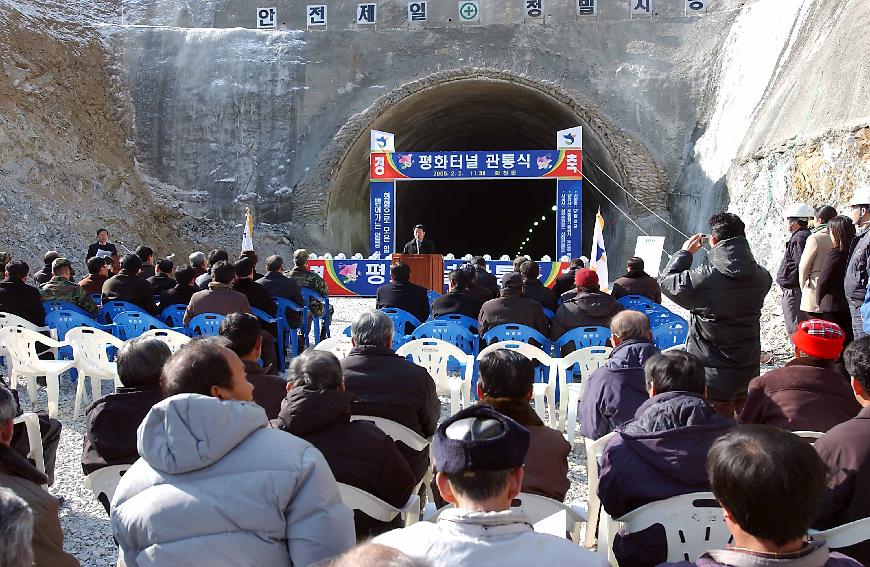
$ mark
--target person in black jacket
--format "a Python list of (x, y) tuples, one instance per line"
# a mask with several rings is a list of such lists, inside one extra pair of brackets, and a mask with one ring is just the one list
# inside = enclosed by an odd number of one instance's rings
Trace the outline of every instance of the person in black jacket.
[(232, 284), (232, 289), (241, 293), (247, 296), (250, 306), (261, 310), (267, 313), (270, 317), (275, 317), (277, 310), (277, 306), (268, 290), (253, 279), (254, 267), (253, 261), (249, 258), (245, 257), (235, 262), (236, 276)]
[[(272, 425), (308, 441), (323, 454), (337, 482), (354, 486), (398, 508), (403, 507), (412, 493), (415, 485), (415, 478), (408, 464), (391, 438), (369, 421), (351, 421), (351, 406), (354, 394), (346, 390), (339, 360), (330, 352), (310, 350), (293, 359), (288, 370), (290, 381), (278, 417), (272, 421)], [(394, 528), (400, 517), (390, 523), (377, 521), (359, 511), (354, 511), (357, 540), (361, 541)]]
[(480, 310), (484, 302), (477, 298), (467, 293), (468, 275), (466, 271), (456, 268), (449, 273), (449, 277), (450, 291), (442, 296), (435, 299), (432, 306), (432, 312), (434, 317), (449, 314), (458, 314), (465, 315), (472, 318), (476, 321), (478, 318)]
[(90, 245), (88, 248), (85, 260), (94, 257), (102, 257), (106, 256), (110, 257), (116, 262), (119, 257), (116, 246), (113, 244), (108, 242), (109, 235), (108, 230), (104, 228), (97, 229), (97, 242)]
[(557, 296), (552, 290), (544, 286), (539, 279), (540, 273), (538, 263), (530, 260), (523, 263), (520, 268), (520, 273), (523, 278), (523, 294), (526, 298), (534, 300), (541, 304), (543, 308), (554, 312), (556, 308), (556, 302)]
[(557, 298), (566, 292), (574, 289), (575, 283), (575, 275), (577, 270), (584, 267), (584, 263), (582, 259), (578, 258), (574, 258), (570, 262), (568, 270), (556, 277), (552, 289)]
[(820, 307), (822, 319), (836, 323), (841, 327), (846, 335), (844, 346), (848, 346), (853, 340), (852, 320), (849, 309), (849, 303), (844, 290), (844, 281), (849, 255), (850, 246), (856, 235), (855, 227), (851, 219), (845, 216), (836, 216), (828, 222), (828, 230), (833, 246), (823, 259), (821, 271), (816, 284), (816, 300)]
[(481, 256), (477, 256), (473, 258), (472, 263), (475, 268), (475, 283), (477, 287), (489, 291), (492, 295), (486, 300), (499, 297), (499, 289), (498, 280), (496, 276), (487, 271), (487, 261)]
[(421, 224), (417, 224), (414, 229), (414, 238), (404, 246), (403, 254), (434, 254), (435, 251), (433, 242), (425, 239), (425, 227)]
[(771, 276), (764, 268), (756, 263), (745, 235), (745, 225), (739, 217), (731, 213), (719, 213), (710, 218), (710, 242), (712, 246), (707, 255), (708, 261), (695, 269), (691, 268), (694, 253), (701, 249), (705, 234), (696, 234), (685, 242), (682, 249), (674, 254), (659, 279), (663, 294), (691, 313), (691, 318), (686, 350), (699, 358), (705, 367), (709, 401), (722, 413), (732, 417), (746, 395), (749, 381), (760, 374), (760, 316), (764, 300), (772, 284)]
[(156, 273), (152, 276), (146, 279), (152, 286), (155, 295), (160, 295), (164, 292), (175, 287), (177, 281), (171, 277), (174, 265), (171, 260), (165, 258), (156, 261)]
[(856, 231), (856, 236), (850, 244), (850, 253), (844, 280), (844, 291), (849, 304), (854, 340), (864, 336), (863, 319), (860, 312), (868, 286), (868, 267), (870, 267), (870, 187), (861, 187), (855, 191), (850, 201), (851, 215)]
[(795, 203), (787, 207), (784, 214), (791, 234), (785, 248), (785, 252), (778, 271), (776, 281), (782, 290), (782, 306), (786, 330), (789, 337), (793, 335), (797, 328), (798, 323), (806, 319), (806, 315), (800, 310), (801, 298), (801, 287), (799, 279), (799, 269), (800, 259), (806, 244), (807, 239), (811, 233), (808, 228), (808, 222), (814, 212), (812, 208), (805, 204)]
[[(401, 424), (425, 438), (431, 438), (434, 434), (440, 414), (441, 408), (433, 379), (425, 369), (396, 355), (391, 348), (393, 331), (392, 320), (385, 313), (375, 310), (363, 313), (351, 326), (353, 347), (349, 355), (340, 362), (347, 390), (356, 395), (350, 407), (354, 415), (368, 415), (385, 418)], [(429, 449), (418, 452), (399, 442), (398, 448), (405, 457), (418, 482), (423, 478), (429, 466)]]
[(643, 259), (639, 257), (631, 257), (627, 262), (627, 272), (613, 283), (611, 291), (611, 295), (617, 299), (627, 295), (637, 294), (648, 298), (656, 303), (661, 303), (661, 290), (656, 279), (645, 272), (645, 265)]
[(5, 278), (0, 284), (0, 311), (18, 316), (40, 327), (45, 326), (45, 312), (39, 292), (36, 288), (25, 283), (29, 272), (29, 267), (27, 263), (22, 261), (14, 261), (6, 264)]
[[(295, 279), (287, 277), (283, 274), (284, 270), (284, 259), (280, 256), (274, 255), (267, 258), (266, 263), (267, 272), (266, 275), (255, 281), (268, 291), (272, 297), (280, 297), (292, 301), (298, 306), (302, 306), (304, 302), (301, 291), (301, 288)], [(297, 312), (288, 310), (286, 315), (289, 325), (294, 328), (301, 328), (301, 314)]]
[(153, 315), (157, 315), (157, 310), (154, 300), (154, 293), (151, 284), (147, 281), (138, 277), (142, 263), (138, 256), (129, 253), (121, 259), (121, 269), (118, 274), (110, 278), (103, 284), (102, 295), (103, 304), (109, 301), (123, 301), (131, 303), (143, 309)]
[(142, 263), (138, 277), (146, 280), (152, 277), (156, 274), (155, 267), (153, 262), (154, 258), (154, 252), (152, 248), (148, 246), (140, 245), (135, 249), (135, 253), (140, 259)]
[[(411, 272), (410, 267), (403, 262), (398, 262), (391, 267), (391, 282), (380, 286), (377, 291), (376, 307), (380, 309), (386, 307), (399, 308), (413, 315), (422, 323), (428, 319), (430, 311), (427, 290), (421, 286), (409, 282)], [(408, 329), (398, 331), (408, 333)]]
[[(94, 401), (86, 410), (82, 460), (82, 468), (85, 475), (110, 465), (133, 464), (139, 457), (137, 446), (137, 428), (154, 404), (162, 399), (160, 388), (160, 376), (164, 365), (171, 355), (169, 347), (157, 338), (135, 338), (124, 345), (117, 354), (118, 375), (122, 385), (113, 393)], [(101, 501), (108, 512), (108, 501)]]
[(198, 291), (194, 285), (194, 281), (196, 273), (194, 268), (186, 266), (177, 270), (175, 274), (175, 279), (176, 285), (172, 288), (163, 292), (160, 297), (159, 307), (161, 311), (169, 306), (178, 304), (187, 305), (190, 301), (191, 296)]
[(53, 276), (52, 267), (53, 261), (61, 256), (57, 251), (48, 251), (44, 256), (44, 268), (34, 274), (33, 278), (38, 287), (50, 281)]

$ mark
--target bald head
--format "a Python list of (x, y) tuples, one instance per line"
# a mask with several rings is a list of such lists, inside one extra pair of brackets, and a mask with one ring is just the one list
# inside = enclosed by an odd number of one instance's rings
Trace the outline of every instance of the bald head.
[(328, 564), (328, 567), (428, 567), (429, 563), (422, 559), (411, 557), (394, 548), (378, 544), (368, 543), (356, 546)]
[(647, 316), (642, 312), (631, 310), (624, 310), (615, 315), (611, 321), (610, 327), (612, 335), (621, 342), (632, 339), (651, 340), (652, 336), (650, 331), (649, 320)]

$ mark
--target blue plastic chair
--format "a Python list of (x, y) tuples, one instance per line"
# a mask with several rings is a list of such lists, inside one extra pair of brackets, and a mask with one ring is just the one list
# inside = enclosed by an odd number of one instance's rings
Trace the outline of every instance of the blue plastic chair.
[[(143, 311), (127, 311), (116, 314), (113, 321), (115, 329), (115, 336), (122, 340), (129, 340), (137, 337), (148, 330), (155, 329), (170, 329), (167, 325), (158, 319)], [(174, 329), (183, 332), (187, 331), (183, 329)]]
[(47, 316), (51, 311), (69, 311), (78, 313), (88, 318), (92, 318), (97, 316), (97, 314), (92, 314), (72, 303), (58, 300), (49, 300), (42, 303)]
[(214, 313), (203, 313), (193, 317), (187, 326), (191, 336), (219, 336), (220, 326), (226, 316)]
[(284, 327), (285, 322), (281, 319), (276, 318), (269, 315), (264, 311), (257, 308), (251, 307), (251, 313), (257, 317), (262, 322), (266, 324), (273, 325), (277, 328), (277, 334), (274, 338), (277, 354), (279, 367), (279, 371), (283, 372), (286, 367), (285, 361), (286, 353), (286, 344), (284, 341), (285, 332)]
[(102, 295), (99, 293), (94, 293), (89, 295), (89, 297), (97, 304), (95, 305), (101, 306), (102, 304)]
[[(329, 298), (325, 297), (306, 287), (301, 287), (304, 304), (309, 307), (309, 315), (313, 322), (312, 326), (314, 333), (314, 346), (320, 341), (321, 333), (321, 327), (324, 327), (324, 332), (326, 337), (330, 337), (329, 320), (330, 311)], [(310, 313), (310, 303), (312, 299), (323, 303), (324, 307), (324, 314), (321, 316), (315, 316)], [(309, 344), (307, 334), (306, 335), (306, 347)], [(307, 325), (302, 328), (307, 328)]]
[(101, 307), (99, 316), (100, 321), (108, 324), (113, 322), (115, 316), (125, 311), (134, 312), (141, 312), (144, 310), (139, 306), (129, 302), (117, 300), (111, 300), (104, 303)]
[(352, 337), (352, 325), (348, 325), (345, 329), (344, 328), (343, 335), (348, 337)]
[(518, 324), (502, 324), (490, 329), (481, 337), (483, 344), (489, 345), (494, 342), (505, 341), (516, 341), (528, 343), (538, 347), (546, 353), (551, 352), (552, 344), (550, 340), (534, 328)]
[(542, 308), (543, 311), (546, 317), (551, 321), (552, 321), (555, 315), (555, 313), (551, 310), (546, 308)]
[[(555, 341), (554, 348), (555, 356), (563, 356), (578, 349), (591, 346), (606, 346), (607, 341), (611, 336), (610, 328), (598, 326), (587, 326), (572, 329), (566, 332)], [(563, 351), (563, 349), (573, 343), (573, 348)]]
[(628, 309), (635, 309), (634, 305), (641, 304), (654, 303), (651, 298), (638, 294), (630, 294), (619, 298), (616, 300)]
[(429, 319), (432, 320), (432, 311), (434, 302), (437, 298), (443, 295), (433, 290), (428, 290), (427, 295), (430, 311)]
[(471, 354), (476, 357), (479, 351), (479, 338), (478, 336), (456, 322), (448, 320), (435, 320), (425, 322), (416, 328), (410, 337), (413, 339), (424, 339), (428, 338), (439, 339), (454, 345), (467, 354)]
[(411, 327), (411, 332), (422, 324), (414, 315), (413, 315), (399, 308), (385, 307), (379, 310), (389, 316), (393, 323), (394, 329), (392, 346), (393, 350), (396, 350), (411, 339), (411, 335), (408, 332), (408, 328)]
[[(272, 298), (276, 303), (278, 307), (277, 316), (276, 318), (283, 321), (283, 329), (286, 335), (284, 340), (285, 344), (290, 344), (292, 349), (292, 356), (297, 356), (300, 351), (298, 336), (300, 328), (290, 326), (288, 316), (289, 312), (292, 311), (301, 314), (301, 329), (304, 331), (307, 327), (309, 315), (309, 309), (307, 305), (303, 307), (288, 299), (276, 296)], [(309, 346), (307, 333), (304, 338), (305, 346)]]
[(684, 319), (669, 311), (664, 312), (659, 312), (647, 314), (649, 321), (651, 330), (653, 330), (660, 326), (673, 322), (687, 323)]
[(478, 334), (478, 321), (471, 317), (459, 314), (444, 314), (446, 315), (441, 315), (435, 318), (435, 320), (447, 320), (458, 324), (464, 328), (468, 329), (473, 334)]
[(185, 304), (172, 304), (163, 309), (159, 318), (172, 327), (184, 327), (183, 317), (187, 307)]
[(688, 337), (688, 323), (682, 320), (670, 322), (659, 326), (652, 331), (654, 345), (661, 350), (678, 345), (685, 344)]
[[(46, 325), (51, 328), (55, 329), (58, 340), (63, 341), (67, 333), (70, 329), (82, 326), (99, 329), (114, 335), (115, 325), (104, 325), (93, 319), (89, 316), (72, 310), (52, 310), (46, 314)], [(72, 346), (58, 348), (58, 360), (73, 360), (73, 355)], [(77, 379), (77, 373), (76, 369), (70, 369), (71, 380), (75, 383)], [(114, 352), (110, 352), (110, 356), (114, 356)]]

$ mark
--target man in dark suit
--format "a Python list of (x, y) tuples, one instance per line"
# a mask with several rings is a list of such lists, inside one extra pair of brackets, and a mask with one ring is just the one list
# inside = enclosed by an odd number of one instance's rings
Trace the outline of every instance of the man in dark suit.
[(182, 304), (187, 306), (193, 294), (198, 291), (194, 284), (196, 273), (195, 269), (189, 266), (185, 266), (177, 270), (175, 274), (176, 285), (172, 288), (163, 292), (160, 297), (160, 304), (159, 306), (161, 311), (171, 305)]
[(433, 242), (425, 239), (425, 227), (421, 224), (417, 224), (414, 229), (414, 239), (413, 239), (405, 245), (403, 253), (406, 254), (434, 254), (435, 250)]
[(0, 284), (0, 311), (21, 317), (37, 326), (45, 326), (45, 312), (39, 292), (36, 288), (25, 283), (29, 272), (29, 267), (27, 263), (22, 261), (14, 261), (6, 264), (5, 278)]
[[(296, 305), (303, 306), (304, 302), (301, 292), (301, 288), (295, 279), (284, 276), (284, 261), (281, 256), (273, 255), (267, 258), (266, 263), (267, 271), (266, 275), (256, 280), (256, 282), (265, 288), (273, 298), (278, 297), (293, 301)], [(301, 326), (301, 315), (297, 312), (288, 310), (287, 317), (288, 322), (291, 327), (298, 328)]]
[(467, 293), (467, 289), (469, 274), (465, 270), (458, 268), (451, 271), (449, 275), (450, 291), (442, 296), (435, 299), (432, 306), (433, 317), (437, 317), (441, 315), (452, 314), (459, 314), (467, 316), (477, 320), (481, 308), (484, 302), (482, 300)]
[(152, 285), (155, 295), (160, 295), (164, 292), (169, 290), (175, 287), (177, 282), (171, 277), (174, 267), (174, 263), (170, 260), (165, 258), (156, 261), (156, 274), (145, 279)]
[[(418, 285), (409, 282), (411, 271), (409, 266), (403, 262), (399, 262), (391, 267), (391, 282), (378, 287), (376, 306), (379, 309), (386, 307), (399, 308), (415, 316), (420, 322), (424, 322), (429, 316), (429, 303), (426, 289)], [(397, 329), (396, 332), (404, 332), (405, 330)]]
[(109, 301), (125, 301), (133, 304), (153, 315), (157, 315), (153, 289), (150, 283), (138, 276), (142, 266), (141, 258), (134, 254), (127, 254), (121, 260), (121, 269), (118, 274), (110, 278), (103, 284), (102, 295), (103, 304)]
[(502, 285), (500, 297), (488, 301), (483, 305), (478, 318), (478, 327), (481, 338), (489, 329), (499, 325), (512, 323), (524, 325), (535, 329), (547, 336), (549, 332), (550, 323), (543, 311), (541, 304), (536, 301), (523, 297), (523, 279), (519, 273), (513, 272), (504, 275), (501, 281)]
[(500, 291), (497, 277), (487, 270), (487, 264), (486, 259), (480, 256), (473, 257), (472, 264), (475, 269), (475, 283), (478, 288), (488, 290), (492, 295), (491, 299), (499, 296)]
[(556, 277), (552, 289), (558, 298), (562, 294), (575, 288), (575, 275), (577, 270), (584, 267), (584, 263), (582, 259), (578, 258), (574, 258), (570, 262), (568, 271)]
[(535, 262), (530, 260), (523, 263), (520, 268), (520, 273), (523, 278), (523, 295), (540, 303), (544, 309), (554, 312), (556, 308), (556, 296), (554, 292), (542, 284), (539, 279), (539, 265)]

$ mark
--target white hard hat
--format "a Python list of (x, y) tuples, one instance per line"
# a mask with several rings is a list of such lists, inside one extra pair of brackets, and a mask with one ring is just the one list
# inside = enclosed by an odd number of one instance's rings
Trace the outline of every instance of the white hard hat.
[(870, 187), (865, 186), (856, 189), (849, 203), (850, 206), (861, 205), (865, 205), (870, 204)]
[(785, 208), (783, 215), (785, 219), (792, 218), (812, 218), (814, 215), (814, 209), (805, 203), (794, 203)]

